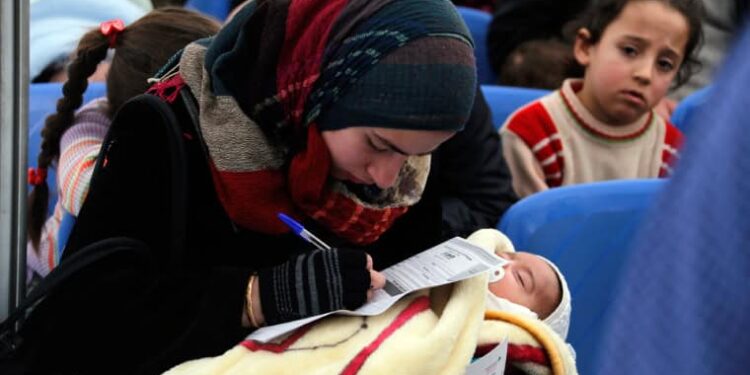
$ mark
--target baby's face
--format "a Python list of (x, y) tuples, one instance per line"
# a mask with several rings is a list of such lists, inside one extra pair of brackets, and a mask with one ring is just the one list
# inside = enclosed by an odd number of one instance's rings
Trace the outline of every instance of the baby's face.
[(523, 252), (497, 254), (508, 260), (508, 264), (504, 267), (505, 273), (504, 278), (489, 284), (489, 290), (496, 296), (504, 298), (514, 303), (527, 307), (538, 315), (540, 319), (544, 319), (552, 313), (561, 300), (561, 290), (560, 283), (555, 272), (549, 264), (537, 255)]

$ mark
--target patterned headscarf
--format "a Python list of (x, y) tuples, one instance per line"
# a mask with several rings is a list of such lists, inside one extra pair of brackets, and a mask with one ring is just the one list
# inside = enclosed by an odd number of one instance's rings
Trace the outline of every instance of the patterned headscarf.
[(329, 178), (331, 159), (319, 131), (353, 126), (370, 126), (409, 129), (459, 131), (467, 120), (473, 103), (476, 81), (475, 65), (469, 33), (452, 4), (446, 0), (330, 0), (259, 0), (246, 5), (215, 38), (190, 44), (181, 55), (178, 79), (183, 79), (199, 101), (201, 131), (210, 155), (215, 185), (221, 201), (230, 218), (241, 227), (266, 233), (281, 233), (288, 230), (275, 218), (278, 212), (310, 217), (352, 243), (365, 244), (374, 241), (421, 196), (429, 168), (428, 157), (413, 157), (404, 165), (394, 188), (355, 194), (344, 184)]

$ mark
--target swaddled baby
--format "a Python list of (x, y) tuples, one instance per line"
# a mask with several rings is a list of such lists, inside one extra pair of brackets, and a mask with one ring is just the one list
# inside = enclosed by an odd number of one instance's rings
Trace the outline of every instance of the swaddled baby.
[(570, 291), (561, 272), (553, 263), (541, 256), (524, 252), (516, 252), (508, 239), (503, 236), (506, 244), (497, 248), (496, 254), (509, 262), (500, 269), (496, 269), (490, 276), (486, 300), (486, 310), (501, 310), (539, 319), (550, 326), (561, 338), (566, 339), (570, 322), (571, 306)]

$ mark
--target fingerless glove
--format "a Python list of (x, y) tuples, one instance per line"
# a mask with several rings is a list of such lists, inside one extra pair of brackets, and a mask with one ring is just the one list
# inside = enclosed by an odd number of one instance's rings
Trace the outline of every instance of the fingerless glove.
[(267, 324), (275, 324), (341, 309), (356, 309), (366, 301), (367, 291), (370, 286), (370, 274), (366, 267), (366, 253), (360, 250), (348, 249), (333, 249), (331, 250), (318, 250), (300, 255), (280, 265), (261, 270), (258, 274), (262, 310)]

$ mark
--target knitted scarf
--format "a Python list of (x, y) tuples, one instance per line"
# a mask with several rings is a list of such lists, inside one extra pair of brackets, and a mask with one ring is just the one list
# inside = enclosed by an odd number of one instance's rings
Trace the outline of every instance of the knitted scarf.
[[(350, 126), (369, 126), (424, 130), (460, 130), (468, 118), (473, 101), (476, 75), (469, 33), (452, 5), (444, 0), (403, 0), (396, 2), (385, 0), (258, 0), (249, 4), (214, 38), (195, 42), (185, 48), (179, 60), (179, 73), (170, 79), (162, 78), (161, 85), (187, 84), (199, 103), (200, 129), (208, 151), (214, 183), (222, 205), (235, 224), (249, 230), (278, 235), (289, 230), (275, 217), (280, 212), (313, 219), (337, 235), (355, 244), (372, 243), (421, 196), (429, 170), (429, 157), (409, 157), (393, 187), (383, 190), (372, 187), (353, 188), (330, 177), (331, 158), (319, 131)], [(353, 93), (367, 104), (342, 99)]]

